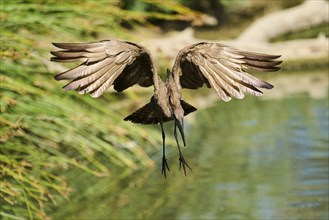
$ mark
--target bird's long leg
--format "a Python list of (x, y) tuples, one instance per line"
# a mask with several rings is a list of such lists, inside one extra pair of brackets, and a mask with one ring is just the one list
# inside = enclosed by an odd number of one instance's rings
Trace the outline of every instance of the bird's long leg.
[(177, 126), (178, 128), (177, 122), (178, 124), (177, 119), (175, 119), (174, 136), (178, 147), (179, 153), (179, 170), (183, 167), (185, 177), (186, 175), (186, 167), (190, 169), (191, 170), (192, 170), (185, 160), (181, 151), (177, 135)]
[(161, 122), (160, 124), (162, 132), (163, 148), (162, 166), (162, 173), (166, 179), (166, 168), (169, 172), (170, 171), (169, 167), (167, 163), (167, 160), (165, 154), (165, 134), (164, 130), (163, 125)]

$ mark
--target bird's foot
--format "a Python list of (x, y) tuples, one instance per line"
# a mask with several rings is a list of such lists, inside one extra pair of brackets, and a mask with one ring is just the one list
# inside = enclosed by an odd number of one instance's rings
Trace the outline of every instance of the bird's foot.
[(186, 175), (186, 168), (189, 168), (187, 169), (192, 170), (185, 160), (183, 156), (184, 155), (180, 155), (179, 160), (179, 169), (180, 171), (182, 167), (183, 169), (185, 177)]
[(166, 170), (168, 170), (170, 172), (169, 166), (168, 165), (167, 160), (164, 156), (162, 159), (162, 176), (163, 174), (166, 179)]

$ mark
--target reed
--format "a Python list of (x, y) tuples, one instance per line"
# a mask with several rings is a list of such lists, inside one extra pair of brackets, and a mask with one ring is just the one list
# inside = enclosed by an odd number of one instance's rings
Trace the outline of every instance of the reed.
[[(0, 31), (1, 35), (0, 55), (1, 59), (0, 131), (1, 153), (0, 159), (1, 173), (1, 206), (0, 217), (6, 219), (22, 219), (29, 218), (48, 219), (46, 211), (48, 203), (56, 204), (58, 195), (69, 199), (70, 186), (63, 172), (72, 169), (80, 169), (97, 177), (108, 176), (113, 172), (126, 168), (136, 170), (141, 167), (152, 167), (153, 163), (148, 154), (160, 146), (161, 136), (158, 129), (135, 127), (121, 119), (128, 110), (112, 111), (113, 106), (120, 106), (122, 96), (107, 94), (96, 100), (86, 95), (82, 96), (73, 92), (68, 94), (62, 90), (61, 84), (53, 80), (54, 69), (63, 67), (48, 62), (51, 42), (58, 41), (89, 41), (98, 39), (110, 33), (113, 37), (131, 38), (122, 26), (124, 22), (133, 25), (150, 25), (149, 18), (172, 20), (176, 19), (185, 20), (194, 19), (199, 15), (179, 4), (168, 1), (142, 1), (154, 7), (163, 9), (155, 12), (131, 11), (120, 9), (120, 1), (108, 1), (1, 1)], [(140, 100), (144, 94), (130, 92), (126, 94)]]

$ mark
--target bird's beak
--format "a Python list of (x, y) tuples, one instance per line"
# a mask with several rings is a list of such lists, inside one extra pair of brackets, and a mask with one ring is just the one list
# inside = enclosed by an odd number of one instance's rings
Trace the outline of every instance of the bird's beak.
[(182, 118), (181, 120), (175, 119), (176, 123), (175, 123), (177, 126), (181, 134), (184, 146), (186, 146), (184, 131), (184, 122)]

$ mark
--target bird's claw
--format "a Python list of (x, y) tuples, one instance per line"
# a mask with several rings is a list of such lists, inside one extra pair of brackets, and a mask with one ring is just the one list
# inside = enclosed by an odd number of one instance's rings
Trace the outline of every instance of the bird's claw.
[(164, 156), (162, 159), (162, 176), (163, 174), (166, 179), (166, 170), (168, 170), (170, 172), (169, 166), (168, 165), (167, 160)]
[(184, 155), (180, 155), (179, 162), (179, 169), (180, 171), (183, 166), (184, 175), (186, 176), (186, 167), (190, 170), (192, 170), (185, 160), (183, 156)]

